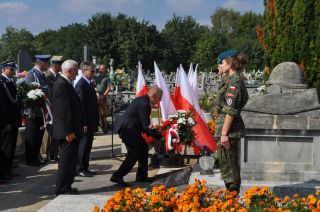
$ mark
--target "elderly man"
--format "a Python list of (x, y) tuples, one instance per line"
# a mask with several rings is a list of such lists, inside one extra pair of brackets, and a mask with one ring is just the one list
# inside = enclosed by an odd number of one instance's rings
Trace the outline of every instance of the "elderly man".
[[(48, 124), (46, 133), (44, 135), (41, 150), (41, 155), (45, 154), (48, 160), (54, 161), (58, 161), (58, 152), (59, 146), (58, 142), (54, 139), (52, 137), (52, 124)], [(63, 56), (52, 56), (51, 60), (50, 61), (50, 68), (45, 72), (45, 76), (48, 82), (49, 87), (50, 91), (52, 91), (54, 83), (60, 75), (61, 69), (61, 65), (63, 62)], [(51, 100), (51, 96), (49, 96), (50, 102)]]
[(77, 189), (71, 187), (72, 184), (76, 175), (76, 167), (78, 159), (78, 153), (79, 141), (82, 137), (83, 133), (81, 114), (81, 102), (72, 84), (76, 77), (78, 69), (78, 63), (72, 60), (66, 60), (62, 65), (62, 75), (58, 78), (53, 87), (52, 99), (53, 117), (53, 138), (58, 140), (60, 145), (59, 158), (58, 171), (55, 191), (56, 195), (65, 194), (76, 194), (78, 193)]
[(4, 173), (0, 173), (0, 178), (9, 179), (14, 176), (13, 175), (11, 170), (14, 158), (16, 146), (18, 131), (19, 126), (21, 122), (20, 120), (20, 116), (18, 104), (17, 91), (16, 85), (13, 82), (12, 78), (15, 73), (16, 65), (13, 61), (11, 60), (3, 62), (2, 66), (2, 75), (0, 76), (0, 80), (3, 84), (3, 100), (5, 111), (4, 125), (4, 129), (0, 136), (0, 147), (5, 154), (7, 160), (7, 164), (5, 165), (6, 169)]
[(78, 164), (78, 175), (84, 177), (93, 177), (91, 176), (97, 173), (89, 169), (89, 162), (92, 146), (94, 135), (98, 128), (99, 122), (99, 115), (97, 99), (95, 88), (92, 83), (93, 78), (95, 70), (95, 65), (91, 62), (82, 62), (80, 68), (82, 71), (82, 77), (77, 83), (75, 87), (76, 92), (81, 100), (81, 113), (83, 125), (84, 135), (82, 139), (80, 139), (79, 149), (78, 156), (79, 157)]
[[(43, 165), (46, 163), (40, 160), (40, 149), (43, 137), (45, 127), (44, 129), (43, 113), (40, 107), (39, 108), (31, 109), (27, 113), (26, 121), (25, 144), (25, 148), (26, 156), (25, 154), (27, 164), (31, 166), (36, 166)], [(49, 97), (50, 96), (50, 92), (48, 83), (45, 77), (44, 73), (48, 68), (48, 64), (50, 55), (36, 55), (35, 57), (36, 59), (35, 66), (30, 70), (25, 78), (25, 82), (29, 84), (38, 83), (43, 92)]]
[(143, 132), (150, 136), (154, 137), (157, 139), (161, 138), (162, 136), (157, 130), (149, 128), (150, 122), (150, 118), (151, 110), (152, 106), (156, 105), (162, 98), (162, 91), (158, 86), (154, 86), (149, 89), (148, 94), (137, 98), (131, 103), (124, 114), (117, 123), (115, 131), (117, 132), (125, 145), (127, 149), (127, 155), (125, 159), (117, 171), (111, 177), (110, 181), (118, 184), (123, 187), (131, 186), (123, 180), (123, 177), (128, 174), (138, 160), (138, 170), (136, 176), (136, 182), (149, 182), (153, 180), (148, 177), (148, 146), (141, 134)]
[(110, 90), (109, 83), (110, 85), (110, 80), (107, 72), (106, 65), (104, 64), (100, 64), (99, 69), (99, 73), (97, 73), (94, 77), (96, 84), (97, 89), (99, 94), (99, 107), (100, 119), (101, 127), (104, 132), (107, 132), (107, 120), (106, 122), (107, 114), (107, 103), (106, 98)]

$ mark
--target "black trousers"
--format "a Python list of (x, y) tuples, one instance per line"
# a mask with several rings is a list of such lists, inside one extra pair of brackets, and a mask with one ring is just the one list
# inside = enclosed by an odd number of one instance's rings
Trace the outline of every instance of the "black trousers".
[(46, 153), (48, 158), (50, 157), (48, 156), (52, 157), (56, 157), (58, 156), (59, 148), (59, 140), (53, 138), (53, 125), (49, 124), (48, 126), (47, 124), (47, 130), (49, 135), (48, 136), (48, 140), (47, 149)]
[(120, 178), (122, 178), (129, 173), (136, 163), (138, 160), (138, 170), (136, 174), (136, 179), (140, 178), (144, 178), (148, 176), (148, 146), (142, 137), (141, 136), (138, 138), (138, 142), (133, 140), (129, 141), (122, 141), (125, 143), (127, 150), (127, 154), (125, 159), (119, 168), (113, 175), (114, 176)]
[[(8, 158), (2, 148), (0, 148), (0, 177), (4, 175), (8, 174), (8, 172), (10, 169), (9, 165)], [(3, 142), (4, 130), (0, 129), (0, 146), (1, 146)]]
[(59, 157), (58, 170), (56, 184), (56, 191), (55, 189), (56, 194), (64, 193), (66, 190), (70, 189), (76, 175), (76, 168), (78, 159), (77, 155), (78, 157), (79, 140), (76, 139), (69, 143), (64, 139), (60, 140), (59, 139), (60, 146)]
[(43, 137), (44, 131), (45, 130), (40, 127), (43, 126), (43, 118), (37, 117), (33, 118), (27, 117), (26, 120), (25, 144), (26, 161), (29, 162), (34, 162), (39, 160), (39, 155)]
[(18, 132), (18, 126), (11, 125), (11, 130), (9, 131), (3, 131), (0, 138), (1, 141), (0, 146), (2, 152), (3, 152), (4, 156), (6, 159), (5, 160), (7, 164), (5, 166), (5, 174), (10, 174), (12, 165), (14, 160), (15, 153), (17, 140)]
[(77, 166), (79, 171), (83, 171), (88, 169), (89, 165), (90, 155), (92, 147), (94, 135), (94, 131), (89, 132), (89, 131), (80, 139), (79, 143), (78, 160), (78, 164)]

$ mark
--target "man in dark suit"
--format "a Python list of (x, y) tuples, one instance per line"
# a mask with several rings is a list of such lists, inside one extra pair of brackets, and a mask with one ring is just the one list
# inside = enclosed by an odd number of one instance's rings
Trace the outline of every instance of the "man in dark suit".
[(124, 181), (123, 177), (128, 174), (138, 160), (138, 170), (136, 176), (136, 182), (149, 182), (153, 180), (148, 177), (148, 146), (141, 134), (143, 132), (150, 136), (158, 139), (162, 137), (160, 133), (157, 130), (149, 128), (150, 122), (151, 107), (156, 104), (161, 100), (162, 96), (162, 91), (159, 87), (155, 86), (149, 89), (148, 94), (137, 98), (131, 103), (124, 114), (119, 120), (116, 125), (116, 129), (115, 130), (119, 135), (125, 145), (127, 149), (127, 155), (125, 159), (117, 171), (111, 177), (110, 181), (117, 183), (121, 186), (126, 187), (130, 185)]
[[(40, 160), (40, 149), (43, 137), (45, 127), (44, 129), (43, 113), (40, 107), (38, 108), (28, 110), (26, 121), (25, 144), (26, 160), (27, 164), (31, 166), (35, 166), (44, 165), (45, 163)], [(50, 96), (50, 92), (48, 83), (45, 77), (44, 73), (48, 68), (48, 64), (50, 55), (36, 55), (36, 60), (35, 65), (28, 73), (25, 78), (25, 82), (29, 84), (38, 83), (39, 86), (48, 98)]]
[(83, 123), (84, 133), (83, 137), (80, 141), (78, 155), (79, 153), (78, 170), (78, 175), (84, 177), (92, 177), (93, 174), (96, 174), (96, 172), (89, 170), (89, 166), (90, 152), (91, 152), (94, 135), (98, 128), (99, 121), (99, 117), (98, 102), (96, 93), (95, 88), (92, 83), (92, 80), (94, 76), (95, 70), (95, 65), (91, 62), (82, 62), (80, 68), (82, 71), (82, 76), (80, 80), (76, 83), (75, 89), (81, 101), (81, 114)]
[(13, 82), (12, 78), (15, 72), (16, 66), (12, 59), (2, 64), (2, 74), (0, 77), (0, 81), (2, 81), (4, 89), (3, 100), (5, 111), (6, 120), (4, 124), (4, 130), (0, 137), (1, 143), (0, 147), (5, 154), (7, 159), (7, 163), (6, 167), (7, 167), (6, 173), (2, 174), (2, 178), (10, 179), (13, 175), (11, 170), (15, 154), (18, 133), (18, 129), (21, 123), (19, 109), (18, 105), (17, 90), (16, 86)]
[(77, 194), (77, 189), (71, 187), (72, 184), (76, 175), (76, 168), (78, 157), (77, 158), (78, 153), (79, 141), (82, 137), (83, 133), (81, 114), (81, 102), (74, 89), (72, 82), (76, 77), (78, 69), (78, 63), (72, 60), (67, 60), (62, 65), (62, 74), (54, 84), (52, 97), (53, 119), (53, 138), (59, 140), (60, 147), (59, 156), (59, 160), (57, 177), (55, 195), (64, 194)]
[[(44, 135), (43, 138), (42, 146), (40, 151), (42, 155), (46, 153), (47, 160), (56, 161), (58, 161), (59, 142), (52, 138), (52, 124), (48, 124)], [(49, 86), (49, 90), (52, 91), (53, 90), (53, 86), (55, 82), (60, 75), (61, 69), (61, 65), (63, 62), (63, 56), (52, 56), (51, 60), (50, 61), (50, 68), (45, 72), (45, 76), (47, 80)], [(49, 96), (49, 100), (52, 101), (51, 96)], [(49, 93), (52, 94), (52, 92)]]

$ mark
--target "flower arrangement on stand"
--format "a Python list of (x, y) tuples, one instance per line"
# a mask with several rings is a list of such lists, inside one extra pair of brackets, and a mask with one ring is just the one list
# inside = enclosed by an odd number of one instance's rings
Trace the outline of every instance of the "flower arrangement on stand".
[(126, 82), (127, 83), (128, 78), (128, 74), (125, 73), (124, 69), (116, 69), (116, 71), (110, 71), (109, 78), (110, 76), (110, 80), (112, 84), (112, 85), (116, 86), (116, 91), (118, 91), (119, 87), (119, 86), (123, 86)]
[(161, 132), (163, 136), (165, 139), (166, 147), (166, 151), (169, 151), (181, 154), (183, 145), (186, 146), (194, 146), (194, 142), (196, 133), (193, 130), (193, 128), (196, 124), (193, 117), (193, 111), (187, 112), (184, 110), (178, 110), (176, 114), (170, 115), (167, 120), (163, 121), (161, 125), (157, 127)]

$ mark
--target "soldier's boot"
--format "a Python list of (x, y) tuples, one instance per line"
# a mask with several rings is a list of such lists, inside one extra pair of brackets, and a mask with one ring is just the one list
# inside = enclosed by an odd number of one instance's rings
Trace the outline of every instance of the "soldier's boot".
[(240, 185), (233, 183), (229, 183), (227, 189), (230, 191), (236, 191), (238, 194), (240, 191)]

